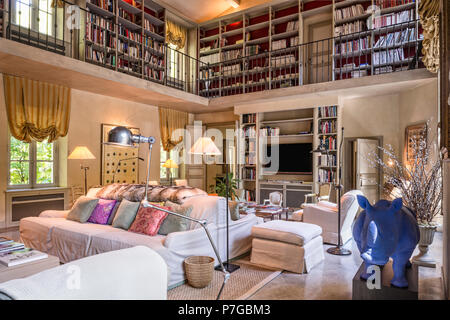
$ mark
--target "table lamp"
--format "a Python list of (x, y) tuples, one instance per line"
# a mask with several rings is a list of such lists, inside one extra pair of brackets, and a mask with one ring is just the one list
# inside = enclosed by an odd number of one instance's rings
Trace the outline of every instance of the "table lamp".
[(150, 207), (187, 220), (200, 224), (206, 234), (220, 265), (221, 270), (224, 274), (224, 278), (223, 283), (218, 293), (217, 300), (219, 299), (223, 291), (223, 289), (230, 276), (229, 272), (225, 268), (215, 245), (212, 237), (207, 227), (207, 220), (200, 220), (158, 207), (148, 202), (148, 189), (150, 173), (151, 157), (152, 147), (156, 140), (154, 137), (146, 137), (139, 135), (132, 134), (130, 130), (123, 126), (119, 126), (112, 129), (108, 134), (108, 140), (104, 143), (108, 145), (113, 145), (121, 147), (134, 147), (138, 144), (143, 143), (148, 143), (149, 145), (148, 161), (147, 166), (147, 174), (144, 199), (141, 201), (143, 207)]
[(172, 174), (172, 170), (170, 169), (174, 169), (178, 168), (178, 164), (174, 161), (171, 159), (167, 159), (165, 163), (161, 166), (168, 169), (169, 169), (169, 179), (170, 185), (173, 185)]
[[(191, 148), (189, 152), (192, 154), (205, 155), (221, 155), (222, 153), (217, 147), (214, 143), (210, 137), (200, 137), (194, 144)], [(228, 199), (229, 191), (229, 177), (228, 166), (226, 156), (225, 161), (226, 173), (225, 177), (226, 189), (225, 193), (226, 203), (226, 210), (227, 214), (226, 221), (227, 245), (227, 262), (224, 263), (226, 270), (231, 273), (239, 269), (239, 265), (231, 264), (229, 260), (229, 219), (228, 215), (229, 209)]]
[[(90, 152), (90, 151), (86, 146), (77, 146), (68, 157), (68, 159), (73, 160), (93, 160), (97, 158)], [(87, 171), (89, 168), (88, 166), (84, 166), (81, 163), (80, 168), (85, 171), (84, 172), (84, 186), (85, 196), (87, 193)]]

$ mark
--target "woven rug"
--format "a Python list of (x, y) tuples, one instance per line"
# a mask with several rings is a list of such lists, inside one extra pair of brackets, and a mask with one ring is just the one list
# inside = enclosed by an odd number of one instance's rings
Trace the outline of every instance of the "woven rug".
[[(224, 288), (222, 295), (221, 300), (246, 300), (261, 288), (281, 274), (281, 271), (277, 271), (265, 269), (252, 265), (240, 260), (234, 264), (239, 264), (240, 268), (236, 271), (232, 273)], [(192, 287), (186, 283), (168, 291), (168, 300), (215, 300), (223, 282), (223, 273), (219, 271), (214, 271), (212, 282), (207, 287), (199, 289)]]

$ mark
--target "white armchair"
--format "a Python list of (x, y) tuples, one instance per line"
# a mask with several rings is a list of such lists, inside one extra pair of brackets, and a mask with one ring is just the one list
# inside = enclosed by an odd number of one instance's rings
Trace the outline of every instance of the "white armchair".
[[(317, 204), (313, 205), (306, 205), (303, 211), (303, 222), (319, 225), (323, 231), (322, 236), (325, 243), (333, 244), (337, 245), (338, 241), (338, 221), (337, 217), (338, 211), (337, 204), (326, 201), (321, 201)], [(341, 244), (344, 244), (352, 238), (352, 224), (358, 212), (359, 208), (357, 200), (357, 195), (362, 195), (362, 192), (358, 190), (353, 190), (344, 194), (341, 198)]]

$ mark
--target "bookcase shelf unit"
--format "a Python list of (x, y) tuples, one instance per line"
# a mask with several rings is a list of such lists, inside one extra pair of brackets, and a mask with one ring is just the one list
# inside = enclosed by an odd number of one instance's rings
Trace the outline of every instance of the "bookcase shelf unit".
[[(211, 97), (253, 92), (282, 87), (293, 82), (298, 86), (300, 79), (299, 49), (294, 46), (301, 42), (302, 32), (302, 20), (301, 11), (303, 0), (293, 0), (277, 4), (257, 6), (253, 8), (199, 25), (198, 34), (198, 46), (199, 59), (207, 65), (200, 68), (200, 92), (206, 93)], [(289, 71), (277, 67), (281, 59), (287, 60), (289, 61)], [(285, 49), (276, 53), (276, 49)], [(292, 47), (292, 51), (287, 50)]]
[(5, 26), (6, 13), (5, 15), (6, 9), (6, 1), (4, 0), (0, 0), (0, 37), (5, 37), (4, 31), (5, 29), (4, 24)]
[(256, 187), (258, 178), (256, 172), (257, 174), (257, 119), (258, 115), (254, 113), (252, 114), (246, 114), (240, 115), (239, 126), (239, 132), (240, 134), (238, 142), (239, 148), (238, 171), (240, 182), (239, 188), (243, 191), (243, 196), (246, 202), (256, 202), (257, 200)]
[(150, 0), (133, 0), (129, 1), (119, 0), (86, 0), (86, 7), (88, 11), (86, 18), (85, 51), (85, 61), (158, 83), (163, 83), (165, 76), (165, 49), (164, 45), (165, 37), (165, 9), (157, 3)]
[(422, 31), (419, 25), (418, 4), (420, 0), (333, 0), (333, 33), (334, 37), (333, 56), (333, 80), (354, 78), (401, 70), (406, 70), (416, 54), (418, 47), (418, 41), (421, 37)]

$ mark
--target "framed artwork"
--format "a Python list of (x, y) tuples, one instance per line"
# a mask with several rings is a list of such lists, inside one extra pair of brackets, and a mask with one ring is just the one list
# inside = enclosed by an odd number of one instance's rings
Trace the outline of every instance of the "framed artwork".
[[(108, 134), (110, 130), (118, 126), (119, 125), (106, 124), (102, 124), (101, 127), (102, 132), (101, 137), (102, 141), (101, 146), (102, 151), (101, 172), (101, 181), (102, 185), (107, 185), (113, 183), (138, 183), (139, 171), (138, 173), (139, 163), (139, 151), (138, 147), (121, 147), (104, 144), (107, 140)], [(127, 127), (134, 134), (140, 134), (139, 128)]]
[(427, 124), (425, 123), (421, 123), (419, 124), (411, 125), (407, 127), (406, 126), (405, 137), (405, 158), (406, 162), (410, 162), (414, 160), (415, 156), (414, 150), (413, 145), (414, 147), (414, 143), (418, 144), (421, 138), (421, 137), (425, 137), (426, 140), (427, 136)]

